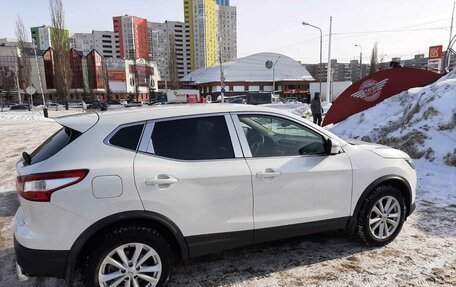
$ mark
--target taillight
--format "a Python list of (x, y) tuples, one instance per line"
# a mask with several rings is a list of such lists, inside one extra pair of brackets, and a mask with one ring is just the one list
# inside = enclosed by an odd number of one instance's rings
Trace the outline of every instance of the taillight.
[(80, 170), (74, 170), (54, 172), (36, 174), (21, 176), (17, 177), (16, 185), (17, 193), (25, 199), (32, 201), (50, 201), (51, 195), (54, 192), (58, 190), (75, 184), (83, 180), (90, 170), (85, 169)]

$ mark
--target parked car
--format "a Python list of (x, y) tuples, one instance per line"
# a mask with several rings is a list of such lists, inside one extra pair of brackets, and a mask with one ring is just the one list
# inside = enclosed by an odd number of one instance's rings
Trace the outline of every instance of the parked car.
[(29, 110), (29, 105), (27, 104), (16, 104), (12, 106), (11, 105), (10, 110)]
[(54, 119), (63, 127), (30, 154), (23, 153), (23, 160), (17, 163), (17, 191), (21, 203), (15, 217), (15, 250), (17, 261), (17, 272), (21, 276), (55, 276), (72, 280), (75, 270), (80, 267), (87, 286), (166, 286), (173, 265), (189, 258), (227, 249), (318, 232), (343, 229), (353, 233), (369, 246), (383, 246), (395, 239), (407, 218), (415, 210), (416, 173), (411, 159), (406, 153), (385, 146), (343, 140), (328, 131), (292, 114), (275, 109), (246, 105), (179, 105), (118, 112), (91, 113)]
[(107, 106), (106, 103), (99, 101), (93, 101), (88, 104), (87, 105), (87, 109), (97, 109), (102, 111), (106, 111), (107, 110)]
[(87, 107), (87, 104), (83, 101), (71, 101), (73, 102), (68, 102), (68, 107), (71, 108), (82, 108)]
[(141, 107), (143, 106), (142, 102), (131, 102), (129, 103), (128, 103), (124, 106), (127, 107)]

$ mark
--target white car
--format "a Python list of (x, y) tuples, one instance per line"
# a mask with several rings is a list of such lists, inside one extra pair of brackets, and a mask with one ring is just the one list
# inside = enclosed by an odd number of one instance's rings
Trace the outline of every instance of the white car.
[(324, 231), (344, 229), (357, 234), (367, 245), (380, 246), (389, 243), (397, 236), (405, 220), (415, 209), (416, 174), (409, 156), (401, 151), (383, 146), (364, 143), (348, 143), (329, 132), (299, 117), (280, 110), (248, 105), (211, 104), (169, 106), (62, 117), (55, 120), (63, 127), (29, 155), (25, 152), (17, 165), (17, 187), (20, 203), (15, 219), (15, 247), (18, 274), (24, 279), (30, 276), (52, 276), (66, 278), (71, 285), (75, 268), (81, 267), (86, 286), (164, 286), (169, 278), (172, 266), (191, 257), (252, 244)]

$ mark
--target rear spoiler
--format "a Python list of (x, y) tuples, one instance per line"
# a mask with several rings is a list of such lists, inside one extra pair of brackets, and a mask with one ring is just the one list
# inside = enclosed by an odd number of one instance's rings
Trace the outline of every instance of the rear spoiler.
[(55, 121), (61, 125), (77, 131), (83, 133), (90, 129), (92, 127), (98, 122), (99, 118), (99, 114), (95, 112), (89, 112), (91, 113), (78, 114), (65, 116), (54, 118)]

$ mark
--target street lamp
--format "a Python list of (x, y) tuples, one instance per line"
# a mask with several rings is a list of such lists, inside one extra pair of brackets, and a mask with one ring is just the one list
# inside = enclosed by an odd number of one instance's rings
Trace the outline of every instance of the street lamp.
[(322, 30), (318, 27), (310, 24), (306, 22), (302, 22), (303, 27), (304, 26), (309, 26), (318, 29), (320, 32), (320, 55), (319, 70), (318, 74), (319, 82), (319, 91), (321, 97), (321, 91), (322, 83), (321, 79), (322, 65)]
[(362, 73), (363, 75), (362, 66), (362, 46), (357, 44), (355, 44), (355, 47), (359, 47), (360, 49), (360, 78), (361, 80), (363, 76)]

